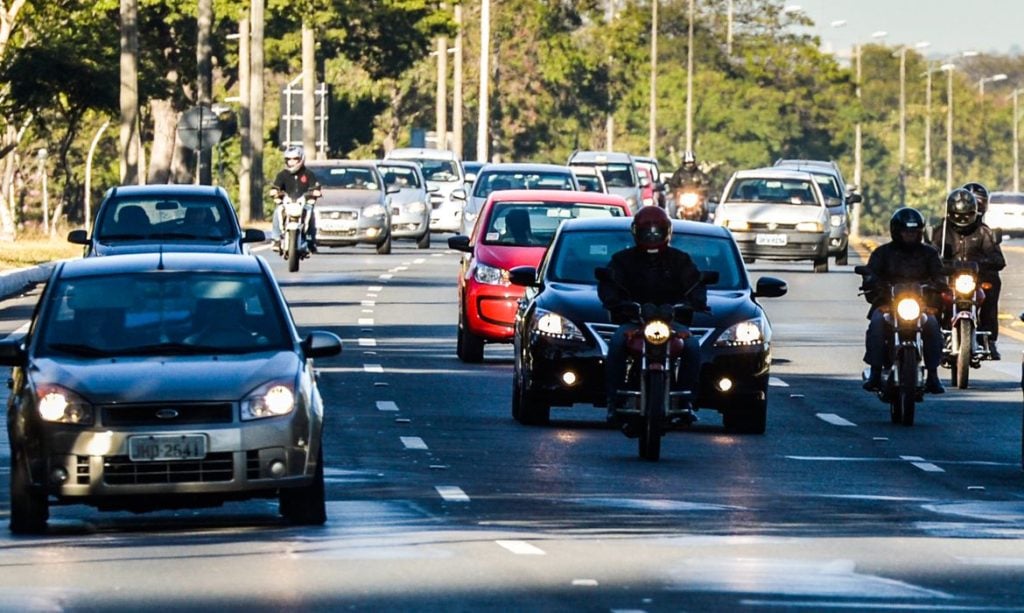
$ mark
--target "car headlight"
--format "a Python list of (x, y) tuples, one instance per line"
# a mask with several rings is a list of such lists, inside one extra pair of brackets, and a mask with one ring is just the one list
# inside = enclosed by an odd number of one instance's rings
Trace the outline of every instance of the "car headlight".
[(753, 319), (742, 321), (735, 324), (726, 329), (718, 338), (715, 342), (715, 346), (746, 346), (757, 345), (765, 342), (765, 323), (763, 318), (758, 317)]
[(422, 202), (415, 202), (408, 205), (407, 209), (410, 213), (415, 214), (421, 213), (427, 209), (426, 205)]
[(92, 425), (94, 421), (94, 410), (91, 404), (78, 394), (68, 389), (58, 385), (42, 385), (37, 388), (36, 392), (38, 413), (44, 421), (80, 425)]
[(637, 203), (637, 199), (635, 197), (631, 196), (626, 198), (627, 205), (631, 208), (635, 208)]
[(843, 224), (844, 219), (842, 215), (830, 215), (830, 226), (838, 228)]
[(292, 384), (276, 381), (260, 386), (243, 400), (241, 404), (241, 420), (250, 420), (287, 415), (294, 410), (296, 403)]
[(660, 321), (651, 321), (644, 326), (644, 334), (647, 341), (655, 345), (661, 345), (668, 341), (671, 333), (671, 329), (667, 323)]
[(680, 205), (686, 208), (691, 208), (697, 206), (699, 203), (699, 197), (697, 193), (691, 192), (686, 192), (688, 193), (683, 193), (680, 199)]
[(474, 223), (477, 216), (477, 212), (463, 209), (463, 217), (464, 221)]
[(732, 230), (746, 231), (750, 229), (749, 222), (742, 220), (726, 220), (723, 225), (729, 229)]
[(365, 208), (363, 212), (363, 217), (382, 217), (386, 215), (386, 209), (381, 205), (372, 205)]
[(540, 335), (562, 340), (579, 341), (584, 341), (585, 338), (581, 330), (571, 321), (555, 313), (546, 311), (538, 310), (534, 320), (533, 329)]
[(818, 221), (809, 221), (807, 222), (803, 222), (797, 223), (795, 229), (799, 232), (811, 232), (818, 233), (822, 232), (823, 228), (822, 223)]
[(897, 305), (897, 313), (900, 318), (906, 321), (912, 321), (918, 319), (920, 316), (920, 305), (916, 299), (912, 298), (902, 298)]
[(976, 288), (976, 281), (972, 274), (961, 274), (955, 277), (954, 285), (957, 293), (962, 294), (973, 294)]
[(473, 273), (474, 278), (477, 282), (489, 285), (509, 285), (508, 272), (507, 270), (480, 263), (477, 263), (474, 268)]

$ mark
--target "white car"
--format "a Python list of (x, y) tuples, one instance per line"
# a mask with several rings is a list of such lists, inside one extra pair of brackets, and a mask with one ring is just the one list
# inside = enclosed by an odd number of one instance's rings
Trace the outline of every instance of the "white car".
[(1018, 192), (1004, 192), (998, 191), (990, 193), (987, 211), (984, 216), (984, 222), (999, 236), (1024, 236), (1024, 193)]
[(432, 206), (430, 226), (432, 232), (460, 232), (462, 228), (462, 217), (467, 195), (464, 184), (465, 178), (462, 166), (452, 151), (422, 148), (398, 148), (386, 153), (385, 160), (399, 159), (418, 162), (427, 183)]

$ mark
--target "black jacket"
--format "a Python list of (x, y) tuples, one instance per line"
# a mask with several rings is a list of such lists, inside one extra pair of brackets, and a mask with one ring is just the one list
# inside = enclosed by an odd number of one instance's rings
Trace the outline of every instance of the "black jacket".
[(277, 175), (273, 182), (272, 187), (285, 194), (294, 200), (298, 199), (308, 192), (320, 189), (320, 185), (314, 173), (304, 166), (299, 172), (294, 174), (286, 169), (280, 171)]
[(915, 282), (931, 286), (932, 294), (944, 291), (948, 286), (942, 263), (935, 248), (927, 244), (919, 243), (904, 247), (891, 242), (877, 248), (871, 253), (867, 266), (873, 273), (864, 281), (865, 297), (872, 305), (869, 315), (877, 307), (888, 302), (891, 298), (891, 287), (898, 283)]
[(944, 263), (964, 260), (978, 263), (979, 279), (988, 280), (998, 276), (998, 272), (1005, 268), (1006, 261), (991, 229), (986, 225), (979, 221), (965, 228), (959, 229), (944, 221), (934, 228), (931, 242), (939, 252)]
[(680, 188), (690, 188), (706, 194), (710, 189), (710, 180), (708, 176), (697, 167), (689, 168), (682, 166), (676, 170), (668, 181), (668, 185), (673, 189)]
[(615, 323), (622, 323), (629, 319), (622, 314), (622, 307), (632, 303), (665, 305), (688, 304), (696, 311), (705, 310), (707, 303), (706, 288), (702, 281), (700, 271), (686, 252), (670, 247), (662, 252), (651, 254), (637, 247), (631, 247), (615, 253), (608, 266), (608, 278), (599, 280), (598, 295), (604, 307), (610, 312)]

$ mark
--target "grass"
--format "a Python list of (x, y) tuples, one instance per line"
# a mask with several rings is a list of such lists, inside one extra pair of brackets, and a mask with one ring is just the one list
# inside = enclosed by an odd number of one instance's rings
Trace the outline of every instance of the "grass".
[(83, 253), (83, 246), (69, 243), (64, 237), (51, 238), (41, 235), (19, 235), (15, 241), (0, 243), (0, 271), (28, 267), (52, 261), (70, 258), (81, 257)]

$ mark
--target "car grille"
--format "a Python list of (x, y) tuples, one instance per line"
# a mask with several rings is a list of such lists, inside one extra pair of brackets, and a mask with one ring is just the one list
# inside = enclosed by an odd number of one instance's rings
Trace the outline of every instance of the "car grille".
[(786, 224), (788, 223), (765, 222), (749, 222), (749, 227), (750, 231), (774, 231), (776, 232), (795, 231), (796, 227), (796, 223)]
[(110, 405), (100, 407), (103, 426), (151, 426), (155, 425), (172, 426), (191, 424), (209, 424), (232, 423), (234, 415), (232, 403), (203, 403), (187, 404), (154, 404), (118, 406)]
[(358, 212), (354, 211), (326, 211), (319, 214), (319, 219), (355, 220), (358, 219)]
[(107, 485), (160, 484), (181, 483), (224, 482), (233, 480), (233, 454), (229, 452), (209, 453), (203, 460), (152, 462), (131, 462), (128, 456), (113, 456), (105, 458), (103, 479)]
[[(598, 341), (602, 354), (607, 355), (608, 345), (619, 325), (613, 324), (588, 322), (586, 326)], [(702, 346), (712, 331), (712, 328), (701, 328), (693, 327), (689, 329), (692, 334), (697, 337)]]

